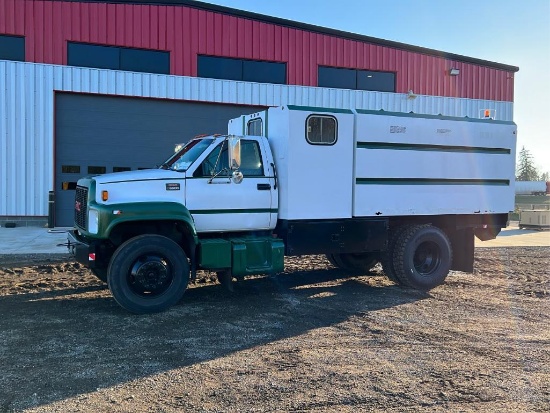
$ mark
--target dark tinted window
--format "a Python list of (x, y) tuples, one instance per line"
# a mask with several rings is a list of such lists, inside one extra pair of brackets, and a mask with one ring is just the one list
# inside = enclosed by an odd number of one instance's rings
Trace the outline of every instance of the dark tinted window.
[(389, 72), (373, 71), (338, 68), (319, 66), (318, 75), (318, 86), (323, 87), (340, 88), (358, 90), (382, 91), (387, 92), (395, 92), (395, 73)]
[(203, 77), (221, 79), (250, 81), (251, 82), (267, 83), (286, 84), (286, 63), (281, 63), (228, 58), (207, 56), (198, 56), (198, 76)]
[(389, 92), (395, 92), (395, 73), (387, 72), (357, 70), (357, 89), (360, 90), (380, 91)]
[(169, 52), (126, 48), (120, 48), (120, 69), (129, 71), (155, 73), (169, 74), (170, 72)]
[(243, 60), (243, 80), (246, 81), (262, 83), (286, 84), (286, 63), (281, 63), (267, 62)]
[(321, 87), (341, 88), (348, 89), (356, 89), (356, 70), (350, 69), (341, 69), (329, 67), (323, 67), (319, 67), (319, 72), (318, 85)]
[(114, 47), (76, 43), (68, 43), (68, 65), (74, 66), (91, 67), (116, 70), (120, 69), (120, 53), (119, 48)]
[(62, 165), (62, 173), (80, 173), (80, 166), (76, 165)]
[(170, 63), (169, 52), (139, 49), (97, 45), (80, 43), (70, 43), (68, 45), (68, 65), (74, 66), (91, 67), (116, 70), (123, 70), (139, 72), (169, 74), (170, 68)]
[(6, 60), (19, 61), (25, 61), (25, 38), (20, 36), (0, 35), (0, 59)]
[(106, 167), (104, 166), (88, 166), (87, 170), (88, 172), (88, 174), (105, 174), (106, 172)]
[(235, 80), (242, 80), (242, 61), (237, 59), (222, 58), (206, 56), (198, 56), (198, 76), (200, 77)]
[(113, 172), (120, 172), (129, 171), (132, 169), (129, 167), (115, 167), (117, 166), (113, 167)]

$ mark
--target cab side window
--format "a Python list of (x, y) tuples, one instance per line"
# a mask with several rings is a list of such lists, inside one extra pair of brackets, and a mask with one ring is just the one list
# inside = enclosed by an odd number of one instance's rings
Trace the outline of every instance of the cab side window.
[(250, 140), (241, 140), (241, 166), (239, 169), (243, 174), (245, 176), (264, 176), (264, 170), (262, 162), (261, 154), (258, 142)]
[(227, 141), (224, 141), (219, 145), (205, 158), (201, 164), (193, 174), (194, 177), (211, 177), (217, 174), (224, 175), (221, 171), (225, 168), (228, 172), (228, 156)]
[[(229, 176), (227, 140), (217, 146), (204, 160), (194, 173), (193, 177), (203, 177), (208, 178), (218, 174), (221, 176)], [(242, 139), (241, 142), (241, 165), (239, 169), (245, 176), (264, 176), (264, 171), (259, 144), (255, 141)]]

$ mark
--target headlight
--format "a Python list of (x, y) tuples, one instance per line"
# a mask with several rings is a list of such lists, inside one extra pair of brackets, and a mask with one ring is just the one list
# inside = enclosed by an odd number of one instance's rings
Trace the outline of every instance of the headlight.
[(99, 225), (99, 213), (97, 210), (93, 209), (89, 209), (88, 216), (88, 231), (93, 234), (97, 234), (98, 233)]

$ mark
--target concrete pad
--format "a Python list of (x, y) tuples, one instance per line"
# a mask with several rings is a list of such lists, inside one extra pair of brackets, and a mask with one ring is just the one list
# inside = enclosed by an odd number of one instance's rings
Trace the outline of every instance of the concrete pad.
[(503, 229), (496, 239), (487, 241), (481, 241), (475, 238), (475, 247), (522, 247), (539, 246), (550, 247), (550, 231), (546, 230), (535, 230), (519, 229), (517, 222), (512, 222), (508, 228)]
[(33, 227), (27, 227), (5, 228), (0, 228), (0, 254), (66, 254), (68, 251), (66, 246), (58, 246), (58, 244), (67, 243), (67, 229), (53, 229)]

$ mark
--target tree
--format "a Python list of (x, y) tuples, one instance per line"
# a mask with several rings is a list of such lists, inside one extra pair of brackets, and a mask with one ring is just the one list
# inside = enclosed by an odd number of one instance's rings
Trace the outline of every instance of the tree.
[(545, 172), (540, 175), (540, 180), (543, 181), (550, 181), (550, 174), (547, 172)]
[(537, 181), (539, 177), (539, 174), (534, 164), (532, 156), (528, 150), (523, 146), (519, 154), (519, 158), (518, 163), (516, 180), (521, 181)]

